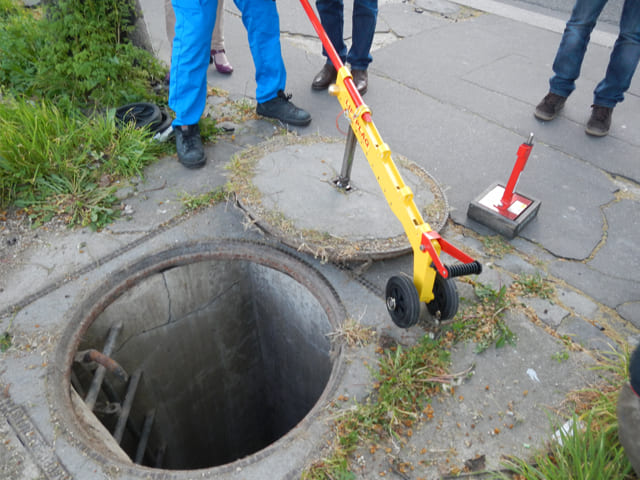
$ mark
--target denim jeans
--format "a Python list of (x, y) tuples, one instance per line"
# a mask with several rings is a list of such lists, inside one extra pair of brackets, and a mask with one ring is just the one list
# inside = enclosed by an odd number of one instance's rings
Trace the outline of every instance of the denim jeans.
[[(343, 0), (316, 0), (316, 5), (322, 25), (342, 61), (350, 64), (352, 69), (366, 70), (372, 59), (370, 52), (376, 27), (378, 4), (378, 0), (354, 0), (352, 23), (352, 39), (351, 46), (348, 51), (344, 39), (344, 5)], [(328, 55), (323, 47), (323, 55)]]
[[(640, 57), (640, 0), (625, 0), (621, 17), (619, 35), (614, 45), (604, 79), (599, 83), (594, 91), (594, 104), (612, 108), (624, 98), (623, 94), (628, 90)], [(575, 80), (578, 78), (591, 33), (607, 0), (576, 0), (571, 16), (566, 25), (553, 65), (554, 76), (550, 79), (550, 92), (566, 97), (570, 95), (575, 88)]]

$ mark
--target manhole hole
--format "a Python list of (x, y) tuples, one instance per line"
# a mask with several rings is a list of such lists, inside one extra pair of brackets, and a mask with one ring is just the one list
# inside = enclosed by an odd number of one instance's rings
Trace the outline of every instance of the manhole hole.
[[(198, 479), (245, 466), (285, 449), (313, 423), (313, 418), (339, 377), (340, 349), (328, 336), (344, 319), (344, 310), (334, 290), (318, 271), (294, 256), (269, 245), (239, 241), (223, 242), (181, 246), (149, 257), (115, 274), (84, 303), (66, 331), (65, 342), (59, 350), (61, 369), (53, 380), (60, 416), (85, 451), (105, 464), (117, 464), (119, 469), (149, 474), (149, 469), (163, 469), (163, 478), (192, 478), (187, 471), (199, 470)], [(301, 468), (296, 459), (288, 458), (290, 468)], [(104, 375), (97, 390), (94, 382)]]

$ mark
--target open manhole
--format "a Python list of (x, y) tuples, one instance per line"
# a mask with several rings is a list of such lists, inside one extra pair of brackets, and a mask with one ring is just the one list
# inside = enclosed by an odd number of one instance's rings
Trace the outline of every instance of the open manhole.
[[(202, 479), (249, 466), (278, 452), (282, 455), (295, 439), (309, 436), (308, 429), (339, 378), (340, 348), (329, 336), (344, 319), (344, 310), (333, 288), (317, 270), (291, 254), (265, 244), (232, 240), (184, 245), (146, 258), (117, 273), (84, 302), (66, 330), (52, 384), (56, 414), (83, 450), (102, 463), (149, 478), (150, 469), (162, 469), (162, 478), (192, 478), (194, 469)], [(301, 468), (296, 459), (289, 458), (283, 463), (293, 470)]]

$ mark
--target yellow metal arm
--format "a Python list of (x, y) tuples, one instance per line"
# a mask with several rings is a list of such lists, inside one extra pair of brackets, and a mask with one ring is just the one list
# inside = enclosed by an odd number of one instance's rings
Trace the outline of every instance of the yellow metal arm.
[[(360, 145), (391, 209), (402, 224), (411, 245), (414, 255), (414, 265), (413, 280), (421, 301), (428, 303), (434, 299), (433, 287), (437, 271), (432, 266), (432, 259), (429, 253), (420, 249), (423, 239), (423, 234), (432, 231), (431, 227), (424, 221), (413, 199), (413, 192), (404, 182), (392, 158), (391, 151), (383, 141), (371, 117), (371, 110), (364, 104), (356, 107), (353, 99), (345, 84), (345, 78), (351, 78), (351, 74), (347, 67), (343, 66), (338, 70), (337, 81), (329, 90), (332, 95), (336, 96), (345, 113), (348, 117), (352, 130)], [(440, 243), (433, 239), (431, 243), (438, 256), (441, 250)]]

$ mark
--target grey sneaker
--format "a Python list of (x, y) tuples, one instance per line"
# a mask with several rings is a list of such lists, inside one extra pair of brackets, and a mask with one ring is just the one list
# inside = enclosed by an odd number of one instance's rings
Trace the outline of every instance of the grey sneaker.
[(299, 126), (307, 126), (311, 121), (311, 115), (303, 109), (297, 107), (290, 101), (291, 95), (287, 95), (283, 91), (279, 91), (275, 98), (263, 103), (258, 103), (256, 110), (257, 114), (263, 116), (277, 119), (284, 123)]
[(554, 119), (563, 107), (566, 101), (567, 97), (565, 97), (549, 92), (537, 106), (534, 112), (535, 117), (541, 120), (549, 121)]
[(591, 116), (586, 126), (585, 131), (589, 135), (601, 137), (607, 135), (610, 128), (613, 108), (596, 105), (592, 105), (592, 109)]
[(180, 126), (175, 127), (176, 146), (179, 162), (187, 168), (197, 168), (201, 167), (205, 164), (206, 159), (200, 135), (199, 124), (194, 125)]

